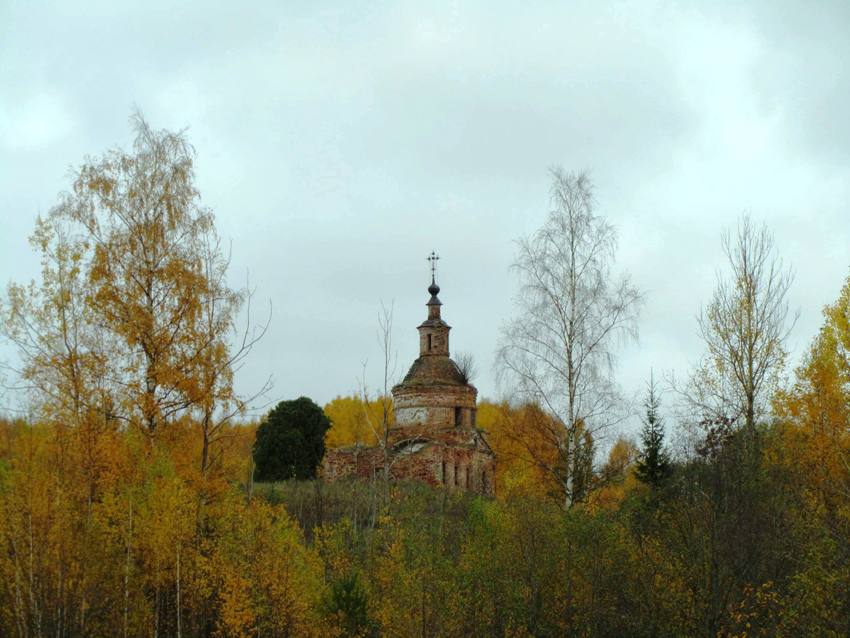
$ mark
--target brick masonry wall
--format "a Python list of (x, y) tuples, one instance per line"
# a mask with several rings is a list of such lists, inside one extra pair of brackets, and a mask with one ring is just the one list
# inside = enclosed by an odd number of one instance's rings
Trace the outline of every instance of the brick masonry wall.
[[(469, 491), (488, 496), (495, 496), (495, 459), (491, 452), (469, 441), (469, 431), (447, 432), (435, 439), (415, 441), (390, 454), (391, 478), (398, 480), (416, 480), (435, 487), (443, 486), (451, 490)], [(369, 480), (380, 476), (383, 471), (383, 454), (380, 448), (363, 448), (329, 449), (326, 453), (321, 470), (321, 475), (325, 480), (332, 481), (355, 477)]]
[(394, 412), (397, 426), (402, 427), (419, 423), (429, 423), (436, 427), (453, 426), (455, 417), (454, 408), (458, 407), (470, 409), (474, 409), (476, 405), (476, 391), (469, 386), (438, 386), (431, 387), (408, 389), (399, 389), (394, 394)]

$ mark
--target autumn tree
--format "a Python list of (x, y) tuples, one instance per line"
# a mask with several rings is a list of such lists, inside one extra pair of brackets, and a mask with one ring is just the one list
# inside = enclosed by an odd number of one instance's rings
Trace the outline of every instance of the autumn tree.
[[(802, 553), (801, 570), (793, 577), (789, 633), (804, 633), (804, 628), (817, 627), (814, 633), (839, 635), (850, 630), (847, 614), (839, 611), (847, 609), (850, 601), (842, 584), (850, 574), (850, 511), (847, 506), (850, 501), (850, 278), (848, 278), (835, 302), (824, 307), (824, 323), (796, 371), (794, 383), (778, 395), (775, 404), (781, 426), (774, 447), (775, 462), (793, 477), (793, 485), (802, 496), (798, 503), (800, 536), (806, 540)], [(810, 596), (809, 591), (817, 591), (819, 596)]]
[(613, 376), (617, 348), (623, 341), (637, 336), (637, 319), (643, 297), (626, 276), (612, 272), (618, 239), (614, 228), (596, 213), (592, 185), (587, 174), (568, 173), (558, 168), (552, 170), (551, 211), (544, 225), (530, 237), (520, 240), (514, 268), (520, 275), (521, 285), (517, 301), (518, 315), (503, 328), (497, 359), (503, 382), (524, 401), (538, 402), (556, 418), (556, 424), (547, 435), (559, 458), (555, 465), (541, 458), (548, 471), (557, 477), (563, 503), (568, 507), (579, 499), (573, 470), (579, 457), (588, 456), (582, 445), (622, 418), (619, 395)]
[(212, 227), (212, 214), (202, 206), (193, 179), (193, 151), (184, 135), (153, 130), (138, 114), (132, 119), (136, 134), (132, 152), (113, 150), (99, 159), (87, 161), (76, 173), (73, 188), (50, 213), (53, 217), (66, 219), (80, 226), (92, 246), (88, 278), (90, 306), (104, 329), (120, 339), (119, 362), (122, 417), (154, 433), (160, 424), (190, 407), (198, 378), (192, 374), (203, 347), (195, 337), (203, 315), (197, 292), (206, 286), (202, 262), (198, 251), (203, 237)]
[(116, 379), (111, 373), (116, 341), (111, 335), (103, 333), (92, 319), (88, 299), (90, 289), (86, 261), (91, 243), (79, 235), (68, 221), (52, 214), (38, 219), (29, 243), (39, 252), (41, 260), (41, 281), (23, 285), (10, 282), (4, 299), (0, 299), (0, 334), (15, 346), (20, 366), (9, 370), (15, 388), (28, 403), (33, 417), (54, 424), (73, 439), (79, 454), (76, 466), (84, 471), (83, 479), (89, 502), (95, 497), (97, 476), (106, 462), (97, 441), (103, 432), (117, 426)]
[(639, 451), (635, 444), (628, 438), (620, 435), (609, 449), (606, 462), (599, 469), (593, 485), (593, 489), (588, 500), (590, 505), (608, 509), (617, 509), (629, 491), (635, 486), (637, 479), (634, 475), (634, 469), (639, 456)]
[(726, 230), (722, 236), (722, 247), (731, 273), (726, 276), (718, 273), (716, 287), (712, 299), (698, 317), (699, 329), (707, 350), (705, 357), (694, 374), (686, 394), (690, 403), (703, 418), (722, 418), (741, 419), (750, 438), (754, 437), (756, 421), (767, 409), (770, 395), (775, 390), (786, 359), (785, 341), (795, 320), (790, 314), (787, 295), (794, 278), (793, 271), (784, 265), (776, 253), (774, 239), (766, 225), (756, 226), (748, 215), (744, 215), (739, 222), (735, 233)]
[[(816, 459), (807, 459), (812, 463), (811, 478), (820, 476), (823, 482), (822, 487), (839, 488), (837, 480), (850, 465), (846, 459), (841, 458), (850, 445), (850, 279), (848, 277), (837, 300), (823, 309), (824, 322), (797, 370), (794, 385), (778, 395), (776, 403), (780, 414), (794, 425), (794, 429), (803, 434), (811, 444), (811, 450), (819, 455)], [(846, 494), (850, 494), (850, 486), (845, 486)]]
[(61, 229), (69, 228), (73, 255), (81, 272), (83, 289), (75, 303), (84, 304), (89, 323), (96, 325), (100, 342), (109, 346), (108, 358), (101, 361), (108, 369), (114, 403), (113, 416), (154, 434), (163, 423), (198, 409), (205, 415), (233, 402), (232, 365), (250, 349), (251, 340), (236, 345), (235, 353), (229, 343), (237, 315), (245, 300), (246, 291), (229, 289), (225, 280), (227, 261), (223, 258), (211, 211), (202, 205), (194, 181), (194, 151), (183, 132), (155, 131), (138, 113), (131, 118), (136, 135), (131, 151), (113, 150), (76, 168), (72, 188), (50, 212), (49, 221), (39, 228), (48, 235), (39, 241), (49, 243)]
[[(90, 158), (74, 171), (72, 187), (46, 217), (39, 219), (31, 241), (43, 256), (41, 284), (10, 285), (4, 305), (3, 331), (16, 345), (22, 362), (21, 377), (40, 399), (39, 406), (65, 410), (61, 420), (70, 425), (104, 428), (107, 424), (140, 427), (153, 437), (162, 425), (184, 416), (198, 419), (202, 438), (200, 468), (205, 473), (210, 465), (210, 451), (225, 426), (265, 389), (252, 397), (238, 396), (233, 389), (233, 374), (266, 330), (251, 324), (249, 288), (233, 289), (226, 280), (229, 263), (215, 229), (212, 211), (203, 206), (194, 183), (194, 151), (183, 132), (154, 131), (139, 113), (130, 118), (136, 135), (131, 152), (115, 149), (98, 158)], [(246, 307), (248, 312), (242, 329), (237, 328)]]
[(557, 476), (546, 469), (558, 466), (558, 453), (550, 438), (550, 433), (559, 431), (557, 423), (553, 422), (554, 417), (535, 403), (512, 405), (506, 401), (495, 403), (484, 399), (478, 403), (476, 423), (487, 433), (487, 439), (498, 460), (495, 479), (501, 494), (509, 494), (515, 491), (542, 496), (551, 496), (560, 499), (561, 489)]
[[(376, 431), (371, 424), (380, 423), (383, 417), (383, 402), (379, 400), (371, 401), (368, 405), (364, 404), (361, 394), (355, 394), (346, 396), (338, 396), (324, 406), (324, 411), (331, 422), (331, 426), (326, 435), (326, 446), (330, 448), (343, 447), (358, 445), (370, 447), (377, 445), (377, 436)], [(393, 417), (391, 412), (389, 416), (391, 424)]]
[[(132, 151), (113, 150), (74, 169), (72, 187), (36, 226), (31, 242), (42, 258), (41, 279), (28, 285), (11, 284), (0, 304), (2, 334), (16, 346), (20, 363), (14, 384), (30, 407), (32, 421), (16, 436), (0, 491), (2, 553), (11, 559), (2, 565), (4, 579), (27, 578), (31, 586), (26, 598), (13, 588), (1, 606), (11, 603), (17, 635), (132, 635), (141, 626), (179, 635), (191, 615), (186, 583), (197, 577), (195, 548), (211, 526), (201, 506), (210, 495), (198, 493), (197, 470), (211, 467), (210, 448), (226, 436), (237, 440), (230, 421), (246, 404), (233, 390), (233, 371), (263, 330), (234, 334), (237, 317), (251, 295), (226, 285), (227, 264), (208, 209), (203, 207), (194, 185), (192, 149), (184, 134), (152, 130), (140, 115), (132, 117), (136, 137)], [(31, 557), (26, 573), (21, 571), (24, 546)], [(204, 436), (195, 438), (198, 418)], [(219, 452), (215, 460), (234, 465)], [(191, 473), (183, 462), (191, 452)], [(219, 481), (219, 493), (228, 489), (226, 481)]]

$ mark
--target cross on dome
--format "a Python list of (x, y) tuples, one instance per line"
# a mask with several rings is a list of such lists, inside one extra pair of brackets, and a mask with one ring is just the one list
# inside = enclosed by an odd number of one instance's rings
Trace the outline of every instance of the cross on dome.
[(433, 250), (427, 258), (431, 265), (432, 282), (428, 290), (431, 295), (435, 296), (439, 293), (440, 289), (437, 285), (435, 280), (436, 270), (436, 263), (440, 258)]
[(427, 261), (431, 262), (432, 282), (435, 278), (436, 268), (436, 262), (441, 258), (433, 250), (430, 255), (427, 257)]

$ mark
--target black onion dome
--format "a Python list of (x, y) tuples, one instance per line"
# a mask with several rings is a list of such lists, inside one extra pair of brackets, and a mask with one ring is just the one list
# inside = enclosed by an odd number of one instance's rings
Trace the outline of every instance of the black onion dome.
[(440, 288), (432, 277), (432, 284), (427, 288), (431, 296), (429, 302), (425, 305), (431, 306), (435, 305), (439, 306), (442, 305), (437, 295), (440, 291)]

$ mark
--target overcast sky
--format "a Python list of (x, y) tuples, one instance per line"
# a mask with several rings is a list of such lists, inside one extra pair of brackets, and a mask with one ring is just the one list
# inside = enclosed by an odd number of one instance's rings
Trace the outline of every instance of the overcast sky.
[(426, 315), (429, 251), (438, 251), (444, 318), (452, 325), (451, 350), (472, 352), (479, 362), (479, 396), (498, 397), (492, 365), (500, 327), (512, 314), (514, 240), (542, 225), (548, 208), (549, 166), (592, 172), (599, 210), (619, 231), (618, 269), (628, 271), (648, 298), (640, 323), (640, 342), (623, 350), (617, 377), (627, 394), (641, 390), (651, 368), (683, 372), (702, 354), (695, 317), (712, 292), (716, 271), (724, 267), (719, 234), (746, 210), (774, 230), (778, 251), (797, 271), (790, 302), (801, 311), (789, 345), (796, 361), (820, 326), (822, 306), (836, 298), (850, 265), (850, 2), (790, 3), (558, 2), (547, 5), (457, 2), (383, 3), (127, 3), (86, 1), (77, 3), (0, 2), (0, 283), (36, 278), (39, 261), (27, 243), (36, 215), (48, 211), (69, 183), (68, 168), (113, 146), (130, 146), (128, 116), (136, 105), (155, 128), (185, 128), (197, 151), (197, 181), (204, 200), (215, 212), (220, 233), (232, 243), (232, 281), (239, 285), (249, 274), (260, 307), (271, 299), (273, 314), (268, 334), (236, 378), (245, 393), (273, 374), (275, 400), (306, 395), (321, 403), (355, 390), (364, 359), (373, 385), (381, 375), (375, 331), (380, 303), (393, 303), (400, 376), (418, 353), (416, 326)]

